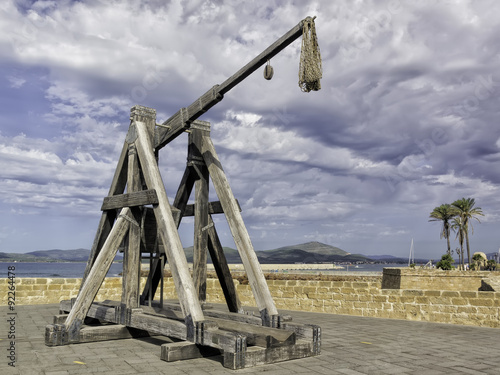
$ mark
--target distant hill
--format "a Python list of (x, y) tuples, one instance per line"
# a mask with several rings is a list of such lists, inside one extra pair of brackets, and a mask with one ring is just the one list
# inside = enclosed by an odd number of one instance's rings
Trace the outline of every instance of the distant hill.
[[(51, 250), (41, 250), (25, 253), (0, 253), (0, 261), (34, 262), (87, 262), (90, 255), (90, 250), (86, 249), (80, 249), (66, 250), (55, 249)], [(122, 254), (118, 253), (115, 259), (119, 260), (123, 258)]]
[(315, 241), (302, 244), (282, 247), (276, 249), (256, 252), (260, 263), (264, 264), (287, 263), (319, 263), (342, 262), (357, 262), (370, 261), (370, 259), (362, 255), (349, 253), (339, 248), (318, 242)]
[(47, 258), (52, 260), (61, 261), (73, 261), (77, 262), (82, 261), (86, 262), (89, 258), (90, 254), (90, 250), (85, 249), (63, 250), (57, 249), (52, 250), (48, 250), (36, 251), (26, 253), (26, 255), (30, 255), (36, 257), (43, 258)]
[[(309, 242), (307, 243), (282, 247), (270, 250), (256, 251), (257, 258), (261, 264), (283, 264), (306, 263), (322, 263), (345, 262), (357, 262), (370, 261), (370, 259), (362, 255), (351, 254), (339, 248), (318, 242)], [(241, 259), (237, 250), (228, 247), (223, 248), (228, 263), (241, 263)], [(188, 262), (192, 262), (193, 258), (193, 247), (184, 248)]]

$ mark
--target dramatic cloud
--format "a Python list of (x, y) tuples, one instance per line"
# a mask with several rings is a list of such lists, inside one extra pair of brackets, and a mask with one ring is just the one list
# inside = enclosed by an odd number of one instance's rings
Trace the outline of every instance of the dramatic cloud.
[[(90, 247), (99, 218), (100, 203), (107, 192), (129, 124), (129, 110), (136, 103), (157, 109), (157, 123), (165, 120), (182, 107), (186, 107), (214, 85), (224, 81), (308, 15), (315, 16), (323, 63), (322, 91), (303, 94), (298, 87), (299, 39), (270, 61), (276, 73), (271, 81), (265, 81), (260, 70), (229, 92), (222, 101), (200, 118), (212, 122), (212, 137), (257, 250), (316, 240), (338, 246), (352, 253), (406, 255), (414, 237), (416, 257), (437, 259), (445, 250), (445, 242), (439, 239), (439, 224), (427, 222), (433, 207), (464, 197), (474, 197), (485, 214), (470, 241), (474, 250), (489, 252), (498, 250), (499, 193), (500, 129), (496, 124), (499, 118), (500, 76), (497, 71), (500, 49), (498, 15), (500, 5), (492, 1), (319, 1), (297, 4), (291, 1), (99, 1), (7, 1), (0, 4), (0, 54), (2, 111), (0, 115), (0, 210), (0, 251), (28, 251), (37, 249)], [(160, 152), (160, 166), (167, 192), (172, 200), (185, 167), (186, 137), (182, 136)], [(234, 246), (228, 229), (220, 218), (216, 219), (224, 245)], [(192, 245), (189, 219), (181, 231), (184, 246)], [(211, 199), (217, 199), (212, 187)]]

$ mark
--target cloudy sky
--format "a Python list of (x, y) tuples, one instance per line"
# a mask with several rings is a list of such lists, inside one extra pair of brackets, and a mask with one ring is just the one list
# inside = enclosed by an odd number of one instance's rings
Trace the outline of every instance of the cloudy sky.
[[(500, 129), (498, 122), (500, 107), (500, 46), (499, 1), (396, 1), (170, 1), (51, 1), (7, 0), (0, 3), (0, 213), (0, 252), (24, 252), (45, 249), (90, 248), (97, 228), (102, 200), (107, 192), (129, 124), (129, 110), (137, 103), (157, 109), (157, 123), (165, 120), (182, 107), (187, 106), (214, 85), (225, 80), (307, 16), (315, 16), (323, 63), (322, 91), (303, 94), (298, 87), (299, 39), (270, 61), (275, 71), (272, 81), (264, 81), (261, 69), (228, 93), (222, 101), (200, 118), (212, 124), (212, 137), (235, 194), (239, 201), (255, 248), (261, 250), (318, 240), (353, 253), (407, 255), (413, 237), (416, 257), (437, 259), (445, 252), (446, 242), (439, 238), (440, 224), (428, 222), (429, 213), (437, 206), (464, 197), (474, 197), (485, 214), (470, 240), (473, 250), (491, 252), (500, 248)], [(160, 152), (162, 176), (171, 201), (185, 166), (187, 136), (182, 136)], [(224, 245), (235, 247), (227, 226), (220, 217), (216, 222)], [(192, 246), (192, 221), (187, 220), (181, 229), (183, 246)]]

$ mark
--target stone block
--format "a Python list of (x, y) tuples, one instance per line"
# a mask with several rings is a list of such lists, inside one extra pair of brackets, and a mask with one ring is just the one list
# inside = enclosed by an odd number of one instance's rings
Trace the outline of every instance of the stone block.
[(478, 292), (468, 291), (461, 291), (460, 294), (461, 297), (466, 298), (477, 298), (478, 294)]
[(389, 295), (388, 298), (388, 302), (393, 303), (400, 303), (400, 298), (402, 297), (394, 295)]
[(341, 289), (342, 293), (345, 294), (352, 294), (356, 293), (356, 290), (353, 288), (345, 287)]
[(387, 302), (388, 300), (388, 296), (380, 295), (378, 296), (373, 296), (373, 301), (376, 302)]
[(403, 304), (414, 304), (415, 302), (415, 297), (413, 296), (403, 296), (399, 298), (399, 302)]
[(438, 290), (424, 290), (424, 296), (434, 297), (438, 296), (442, 296), (441, 295), (442, 292)]
[(33, 289), (33, 285), (28, 285), (23, 284), (19, 285), (16, 285), (16, 292), (25, 292), (32, 291)]
[(287, 285), (287, 281), (285, 280), (274, 280), (274, 284), (272, 285), (279, 286), (285, 286)]
[(467, 305), (469, 304), (468, 299), (460, 297), (458, 298), (452, 298), (451, 302), (453, 305), (460, 306)]
[(451, 303), (451, 298), (441, 297), (429, 297), (429, 303), (435, 305), (446, 305)]
[(352, 282), (352, 288), (359, 289), (367, 289), (369, 286), (370, 285), (366, 282)]
[[(371, 302), (374, 298), (375, 297), (369, 294), (365, 294), (363, 295), (359, 295), (359, 301), (364, 302)], [(385, 297), (387, 301), (387, 296), (376, 296), (379, 297)]]
[(425, 293), (421, 290), (404, 290), (402, 291), (402, 295), (403, 297), (412, 296), (423, 296), (424, 294)]
[(468, 305), (463, 305), (465, 306), (457, 306), (457, 312), (460, 313), (472, 314), (476, 314), (477, 312), (477, 307), (472, 306)]
[(358, 309), (362, 308), (365, 309), (371, 307), (371, 305), (369, 303), (365, 302), (356, 301), (355, 303), (354, 301), (354, 307)]
[(488, 298), (470, 298), (469, 300), (469, 304), (473, 306), (492, 306), (494, 305), (493, 300), (494, 299)]
[(442, 292), (441, 296), (446, 297), (460, 297), (460, 293), (457, 291), (442, 291)]
[(359, 296), (355, 294), (344, 294), (342, 298), (345, 301), (359, 301)]
[(331, 288), (333, 283), (332, 281), (319, 281), (318, 284), (319, 287), (322, 287)]

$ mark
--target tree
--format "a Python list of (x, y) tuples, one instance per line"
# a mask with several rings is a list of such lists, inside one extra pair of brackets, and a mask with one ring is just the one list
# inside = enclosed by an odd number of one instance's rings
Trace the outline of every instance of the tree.
[(459, 265), (460, 263), (459, 269), (464, 270), (464, 251), (463, 247), (464, 237), (464, 232), (461, 217), (454, 217), (451, 223), (451, 228), (457, 233), (456, 237), (459, 241), (460, 246), (459, 250), (457, 247), (457, 252), (459, 256)]
[(435, 208), (430, 214), (430, 221), (442, 221), (442, 227), (440, 235), (440, 238), (446, 238), (447, 242), (447, 254), (451, 255), (450, 238), (449, 240), (450, 234), (450, 222), (457, 214), (457, 209), (453, 207), (449, 204), (443, 204)]
[(454, 268), (452, 265), (454, 262), (454, 260), (451, 255), (447, 253), (441, 257), (441, 260), (436, 263), (436, 268), (437, 268), (444, 270), (450, 270)]
[(480, 207), (475, 207), (475, 198), (462, 198), (452, 203), (452, 206), (458, 211), (458, 215), (461, 219), (464, 238), (465, 239), (468, 259), (468, 263), (471, 264), (471, 260), (469, 240), (469, 228), (473, 235), (473, 228), (472, 224), (471, 219), (476, 219), (479, 223), (480, 221), (477, 216), (484, 216)]

